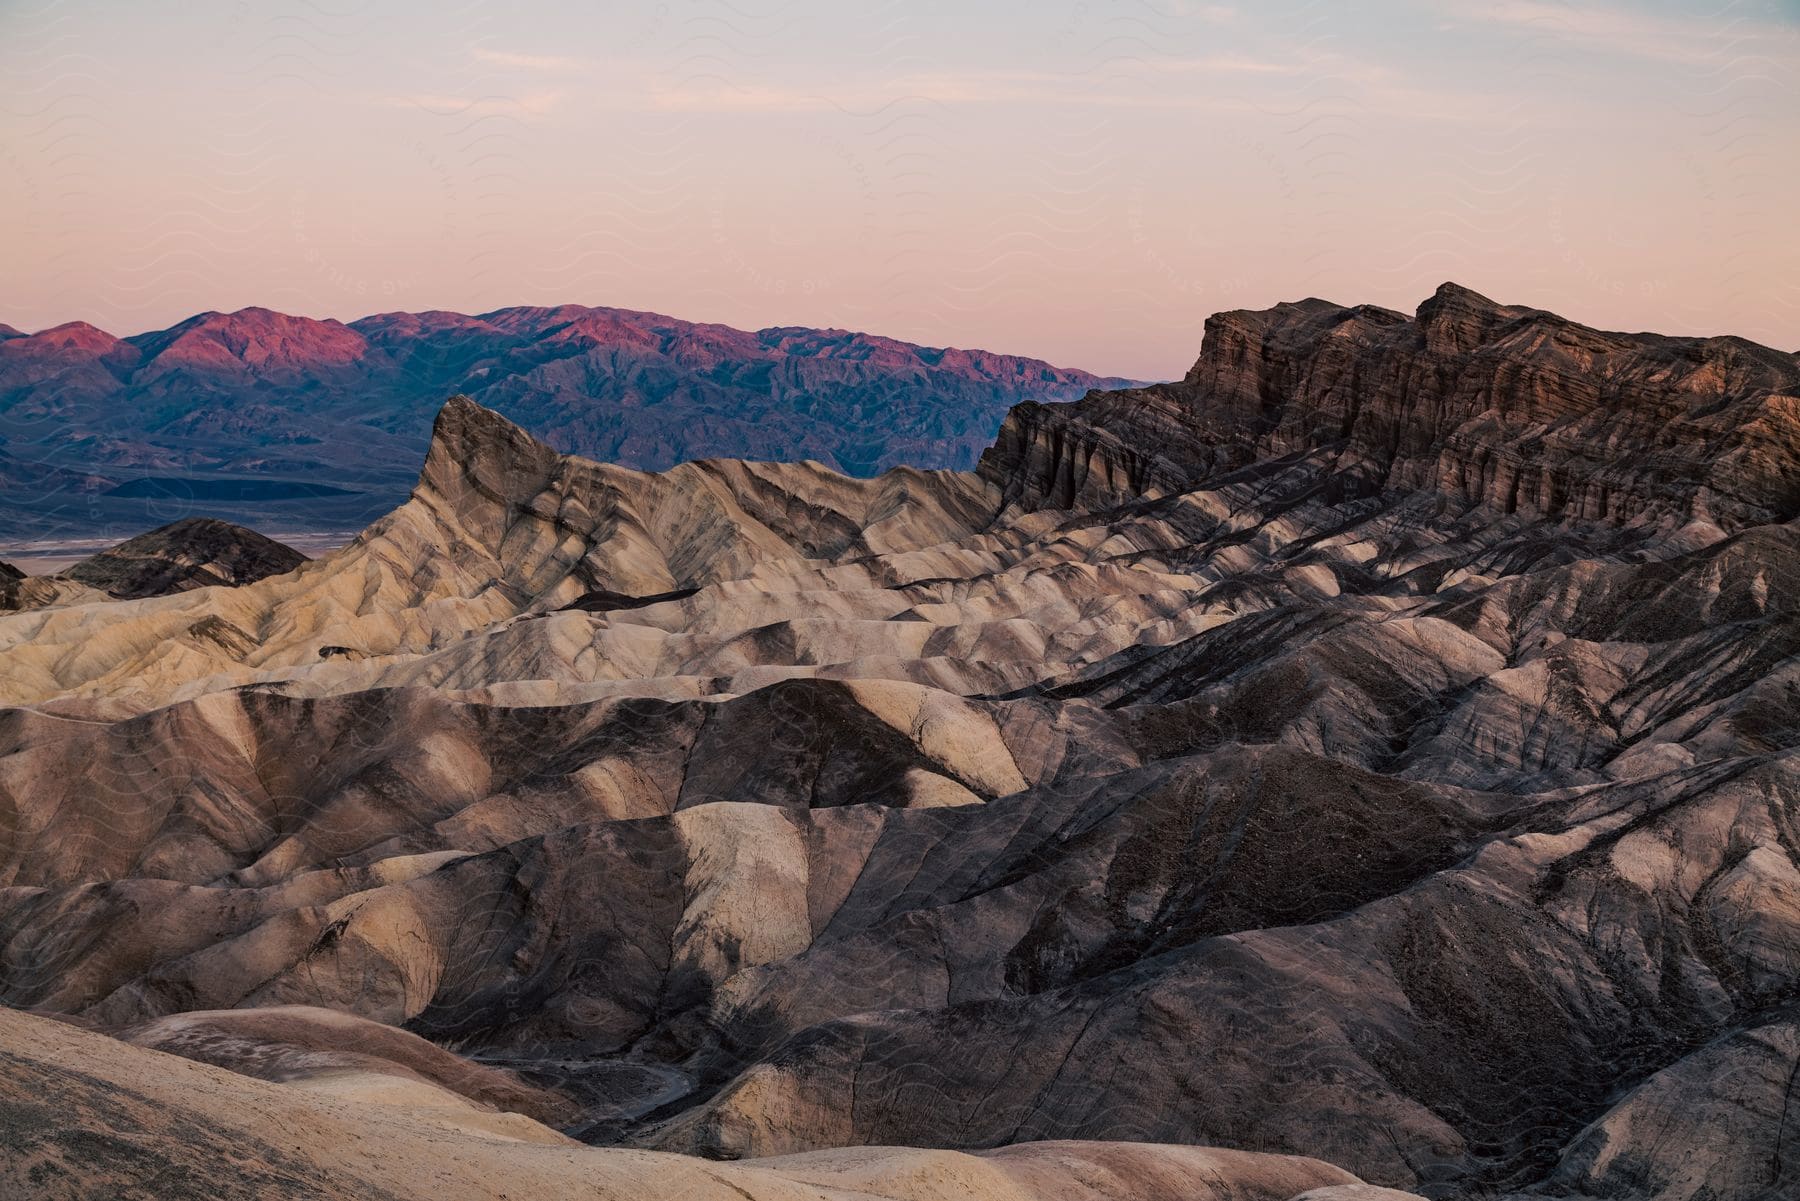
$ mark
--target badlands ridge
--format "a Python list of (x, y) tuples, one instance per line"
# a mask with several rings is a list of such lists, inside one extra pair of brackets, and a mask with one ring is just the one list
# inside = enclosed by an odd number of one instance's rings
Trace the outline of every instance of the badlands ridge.
[(412, 497), (341, 550), (277, 576), (135, 599), (53, 594), (0, 618), (0, 989), (3, 1012), (5, 1187), (41, 1196), (1222, 1197), (1350, 1201), (1396, 1194), (1773, 1201), (1800, 1188), (1800, 526), (1800, 358), (1738, 340), (1606, 334), (1446, 285), (1413, 315), (1313, 301), (1217, 316), (1185, 381), (1015, 408), (976, 471), (842, 476), (816, 463), (689, 462), (655, 475), (561, 455), (464, 397), (444, 405)]

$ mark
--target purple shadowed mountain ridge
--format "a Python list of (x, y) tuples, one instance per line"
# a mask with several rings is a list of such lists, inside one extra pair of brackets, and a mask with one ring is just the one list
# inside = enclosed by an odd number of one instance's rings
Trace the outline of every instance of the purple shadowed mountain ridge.
[(509, 309), (473, 316), (442, 312), (380, 314), (350, 323), (294, 317), (258, 308), (198, 315), (171, 328), (121, 339), (81, 322), (0, 340), (0, 500), (16, 536), (76, 521), (75, 510), (99, 508), (103, 521), (129, 521), (145, 497), (275, 528), (316, 528), (369, 519), (402, 500), (426, 443), (432, 416), (446, 395), (462, 393), (536, 431), (559, 450), (653, 471), (695, 458), (813, 459), (852, 475), (870, 475), (895, 465), (970, 468), (1012, 404), (1028, 399), (1064, 400), (1123, 381), (986, 351), (929, 348), (846, 330), (775, 328), (752, 332), (631, 311), (572, 306)]

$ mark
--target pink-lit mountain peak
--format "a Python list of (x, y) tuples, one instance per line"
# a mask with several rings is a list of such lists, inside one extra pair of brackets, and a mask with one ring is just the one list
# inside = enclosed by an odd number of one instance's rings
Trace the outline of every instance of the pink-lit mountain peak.
[(157, 376), (180, 370), (219, 378), (290, 379), (301, 374), (334, 374), (358, 368), (380, 352), (404, 352), (428, 340), (456, 339), (469, 349), (537, 346), (554, 358), (600, 350), (663, 355), (690, 368), (710, 368), (722, 364), (794, 360), (835, 361), (863, 369), (910, 374), (923, 371), (991, 382), (1050, 379), (1086, 380), (1085, 373), (1063, 371), (1036, 360), (978, 350), (926, 347), (871, 333), (842, 329), (781, 326), (749, 331), (718, 323), (690, 322), (658, 313), (610, 307), (567, 304), (555, 306), (516, 306), (475, 315), (439, 310), (374, 314), (349, 323), (290, 315), (261, 307), (204, 312), (168, 328), (121, 339), (82, 321), (72, 322), (32, 334), (0, 335), (8, 353), (35, 357), (51, 354), (106, 360), (110, 367)]
[(20, 344), (31, 343), (34, 349), (83, 351), (98, 355), (110, 354), (121, 345), (121, 339), (84, 321), (71, 321), (14, 339), (8, 339)]
[(97, 387), (111, 387), (116, 376), (134, 370), (141, 358), (137, 348), (86, 322), (73, 321), (30, 334), (19, 334), (0, 338), (0, 379), (16, 381), (40, 381), (71, 377), (94, 381)]
[(364, 357), (369, 345), (362, 335), (334, 319), (321, 320), (294, 316), (254, 306), (229, 313), (211, 312), (200, 314), (166, 331), (133, 339), (161, 369), (192, 368), (247, 372), (257, 375), (348, 367)]

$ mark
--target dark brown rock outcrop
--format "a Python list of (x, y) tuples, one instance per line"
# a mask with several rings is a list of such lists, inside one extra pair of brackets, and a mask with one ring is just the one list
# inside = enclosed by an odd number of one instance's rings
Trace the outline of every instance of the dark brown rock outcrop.
[(119, 599), (137, 599), (215, 585), (237, 586), (288, 572), (307, 561), (307, 557), (294, 549), (247, 528), (214, 518), (185, 518), (142, 534), (72, 565), (61, 574)]
[(1022, 405), (1010, 417), (980, 470), (1024, 506), (1106, 503), (1148, 492), (1175, 493), (1227, 474), (1285, 460), (1309, 462), (1325, 495), (1349, 497), (1420, 489), (1505, 514), (1614, 523), (1701, 519), (1730, 530), (1800, 515), (1800, 482), (1792, 450), (1800, 435), (1800, 358), (1734, 338), (1678, 338), (1597, 332), (1541, 310), (1499, 304), (1447, 283), (1410, 318), (1390, 310), (1306, 300), (1261, 312), (1231, 311), (1208, 319), (1201, 356), (1183, 381), (1133, 391), (1096, 393), (1071, 406)]

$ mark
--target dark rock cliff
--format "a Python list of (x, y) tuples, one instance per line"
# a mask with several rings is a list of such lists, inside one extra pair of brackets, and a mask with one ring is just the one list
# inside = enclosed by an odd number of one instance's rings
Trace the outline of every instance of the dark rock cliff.
[(1370, 306), (1344, 307), (1317, 300), (1218, 314), (1207, 322), (1201, 356), (1182, 382), (1090, 395), (1071, 405), (1021, 404), (1010, 416), (979, 470), (1025, 507), (1105, 504), (1134, 495), (1189, 489), (1256, 462), (1311, 457), (1328, 494), (1346, 496), (1389, 491), (1436, 490), (1453, 501), (1489, 505), (1502, 512), (1618, 523), (1702, 518), (1730, 530), (1800, 514), (1800, 484), (1791, 450), (1800, 438), (1800, 359), (1738, 338), (1686, 338), (1598, 332), (1541, 310), (1502, 305), (1447, 283), (1412, 316)]

